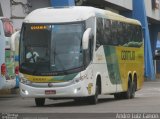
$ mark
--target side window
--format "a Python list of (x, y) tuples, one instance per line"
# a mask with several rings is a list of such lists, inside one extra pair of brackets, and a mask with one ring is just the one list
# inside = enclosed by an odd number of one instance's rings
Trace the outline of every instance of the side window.
[(89, 41), (89, 48), (90, 52), (89, 50), (90, 57), (90, 60), (92, 60), (93, 54), (93, 49), (94, 37), (92, 37)]
[(125, 40), (125, 44), (122, 46), (129, 47), (141, 47), (142, 45), (142, 39), (143, 41), (142, 36), (142, 31), (140, 26), (131, 24), (126, 24), (126, 33), (129, 34), (125, 37), (126, 39)]
[(96, 44), (96, 49), (99, 49), (97, 48), (101, 46), (99, 45), (113, 45), (117, 46), (118, 45), (128, 47), (138, 47), (142, 46), (142, 30), (140, 26), (132, 24), (125, 23), (123, 22), (117, 21), (101, 18), (97, 18), (97, 27)]
[(103, 36), (103, 19), (101, 18), (97, 18), (97, 23), (96, 27), (97, 25), (96, 34), (96, 48), (97, 50), (99, 46), (100, 47), (101, 44), (102, 46)]
[(123, 30), (122, 22), (118, 22), (117, 25), (117, 35), (118, 45), (123, 45), (124, 44), (124, 40), (123, 33), (124, 35)]
[(132, 32), (132, 26), (129, 24), (127, 24), (127, 34), (128, 34), (127, 38), (126, 42), (127, 40), (127, 44), (132, 41), (132, 37), (133, 33), (132, 35), (133, 30)]
[(132, 46), (130, 45), (132, 41), (133, 37), (132, 39), (133, 35), (133, 30), (131, 25), (129, 24), (123, 23), (124, 28), (123, 26), (124, 34), (124, 45), (122, 46), (128, 47)]
[(125, 46), (125, 45), (128, 41), (128, 25), (124, 23), (121, 23), (122, 27), (122, 37), (123, 39), (121, 45)]
[[(89, 52), (93, 53), (94, 49), (94, 45), (93, 42), (94, 44), (95, 32), (95, 17), (90, 17), (92, 18), (87, 19), (86, 24), (86, 28), (91, 28), (92, 30), (92, 37), (91, 38), (92, 42), (91, 40), (92, 44), (91, 42), (92, 46), (91, 51)], [(91, 53), (91, 55), (92, 55), (92, 54)]]
[(96, 48), (97, 48), (101, 45), (109, 45), (113, 44), (112, 40), (111, 29), (111, 20), (102, 18), (98, 18), (97, 21), (97, 36), (96, 40), (97, 38), (96, 44)]
[(134, 35), (133, 39), (134, 38), (133, 40), (135, 48), (136, 47), (141, 47), (142, 45), (142, 39), (143, 41), (142, 36), (142, 31), (140, 26), (136, 25), (134, 27), (133, 37)]
[(123, 31), (124, 33), (122, 23), (118, 21), (113, 21), (112, 19), (111, 24), (111, 28), (110, 26), (111, 30), (111, 37), (112, 37), (110, 41), (110, 44), (113, 45), (123, 45), (124, 38), (123, 35)]
[(111, 28), (110, 30), (111, 26), (111, 21), (107, 19), (104, 19), (104, 30), (103, 28), (104, 32), (104, 45), (107, 45), (111, 44), (112, 40), (111, 33)]
[(111, 26), (112, 31), (111, 29), (112, 36), (112, 40), (111, 45), (117, 45), (118, 44), (117, 31), (117, 26), (118, 22), (117, 21), (113, 21), (112, 19)]
[(136, 39), (134, 39), (138, 42), (142, 42), (142, 30), (140, 26), (135, 26), (135, 29)]

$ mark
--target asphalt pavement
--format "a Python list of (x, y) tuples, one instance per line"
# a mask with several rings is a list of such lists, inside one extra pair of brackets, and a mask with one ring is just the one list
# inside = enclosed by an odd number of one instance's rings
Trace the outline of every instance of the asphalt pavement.
[[(42, 116), (38, 117), (33, 115), (42, 115), (44, 115), (43, 119), (49, 119), (49, 117), (53, 117), (58, 119), (58, 117), (65, 118), (65, 119), (70, 118), (76, 118), (74, 117), (90, 119), (91, 118), (104, 119), (107, 115), (107, 119), (111, 118), (113, 119), (113, 117), (121, 119), (118, 114), (122, 116), (128, 116), (122, 114), (129, 114), (131, 118), (140, 119), (145, 115), (142, 115), (147, 113), (156, 114), (156, 119), (160, 118), (159, 112), (160, 114), (160, 80), (158, 79), (155, 81), (145, 81), (143, 86), (142, 89), (136, 92), (136, 96), (134, 99), (124, 100), (115, 100), (113, 96), (111, 95), (104, 95), (100, 96), (98, 105), (89, 105), (86, 103), (79, 103), (75, 102), (72, 100), (51, 100), (47, 99), (44, 107), (36, 107), (35, 104), (34, 99), (30, 98), (25, 98), (27, 99), (21, 98), (19, 94), (5, 95), (1, 95), (0, 98), (0, 111), (2, 114), (9, 113), (22, 115), (26, 114), (31, 115), (37, 119), (40, 119)], [(138, 115), (133, 115), (135, 114), (139, 114), (139, 118)]]

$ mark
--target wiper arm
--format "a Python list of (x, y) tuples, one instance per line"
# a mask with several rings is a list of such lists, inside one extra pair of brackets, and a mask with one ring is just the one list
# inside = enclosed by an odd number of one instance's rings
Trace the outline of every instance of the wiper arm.
[(68, 74), (78, 72), (82, 70), (83, 68), (83, 66), (79, 67), (78, 67), (65, 70), (60, 71), (60, 72), (64, 72), (62, 73), (66, 75)]
[[(58, 72), (62, 73), (62, 72), (67, 75), (68, 73), (68, 71), (63, 67), (64, 68), (60, 71), (56, 71), (56, 73), (60, 73)], [(56, 69), (56, 65), (55, 65), (51, 67), (55, 67), (53, 68)]]

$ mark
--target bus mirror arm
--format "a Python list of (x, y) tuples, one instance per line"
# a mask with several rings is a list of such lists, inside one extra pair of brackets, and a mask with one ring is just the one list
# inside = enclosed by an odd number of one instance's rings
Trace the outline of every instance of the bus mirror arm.
[(19, 39), (20, 37), (20, 31), (16, 31), (13, 35), (12, 33), (11, 40), (11, 50), (14, 51), (15, 51), (15, 45), (16, 39)]
[(89, 41), (91, 34), (91, 28), (86, 28), (88, 29), (84, 32), (82, 40), (82, 44), (83, 50), (87, 50), (88, 49)]

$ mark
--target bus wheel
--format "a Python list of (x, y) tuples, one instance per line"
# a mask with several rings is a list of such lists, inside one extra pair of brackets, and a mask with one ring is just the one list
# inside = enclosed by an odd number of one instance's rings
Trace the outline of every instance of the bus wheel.
[(135, 97), (136, 85), (134, 80), (132, 83), (132, 87), (131, 98), (134, 98)]
[(99, 87), (97, 83), (96, 86), (96, 88), (95, 95), (94, 95), (88, 98), (90, 99), (88, 100), (90, 104), (97, 104), (98, 100), (99, 91)]
[(45, 98), (35, 98), (36, 107), (37, 106), (39, 107), (44, 106), (45, 102)]
[(128, 89), (125, 93), (124, 91), (124, 98), (126, 99), (130, 99), (131, 98), (132, 90), (132, 82), (129, 77), (128, 84)]

